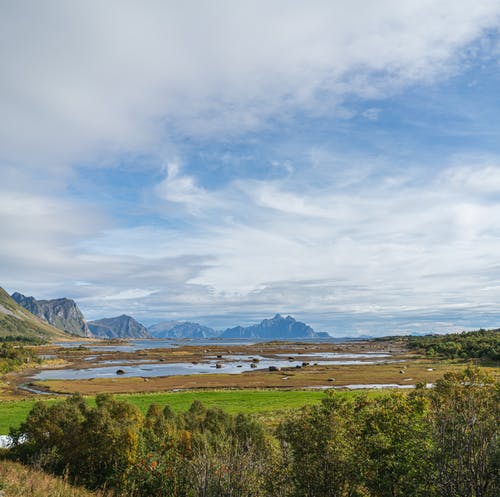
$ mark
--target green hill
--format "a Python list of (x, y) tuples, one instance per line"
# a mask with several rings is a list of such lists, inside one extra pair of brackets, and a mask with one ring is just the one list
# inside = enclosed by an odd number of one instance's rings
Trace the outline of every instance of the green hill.
[(71, 336), (52, 326), (32, 314), (14, 301), (4, 289), (0, 287), (0, 338), (11, 337), (17, 337), (45, 339), (58, 339), (67, 338)]

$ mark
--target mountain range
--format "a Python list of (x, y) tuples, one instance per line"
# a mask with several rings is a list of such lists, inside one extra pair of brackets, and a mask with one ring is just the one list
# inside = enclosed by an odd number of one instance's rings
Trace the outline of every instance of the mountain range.
[(95, 337), (106, 338), (151, 338), (151, 335), (144, 326), (133, 318), (127, 315), (123, 315), (113, 318), (106, 318), (88, 322), (88, 325), (92, 333)]
[(316, 332), (309, 326), (289, 316), (285, 318), (278, 313), (271, 319), (265, 319), (258, 324), (245, 327), (238, 326), (233, 328), (228, 328), (220, 334), (220, 338), (240, 338), (251, 339), (255, 338), (262, 339), (291, 339), (314, 338), (327, 338), (330, 334), (323, 332)]
[(149, 338), (204, 339), (216, 338), (227, 339), (256, 339), (279, 340), (319, 338), (331, 337), (328, 333), (314, 331), (310, 326), (291, 317), (277, 314), (272, 319), (265, 319), (259, 323), (245, 327), (239, 326), (218, 331), (206, 326), (192, 322), (166, 321), (155, 324), (147, 328), (133, 318), (124, 314), (120, 316), (87, 322), (74, 300), (66, 298), (61, 298), (50, 300), (38, 300), (31, 296), (27, 297), (17, 291), (10, 296), (0, 287), (0, 336), (11, 335), (23, 335), (23, 330), (30, 336), (56, 337), (61, 338), (69, 335), (81, 337), (116, 338)]
[(217, 331), (211, 328), (196, 323), (186, 322), (167, 321), (150, 326), (148, 330), (154, 338), (212, 338), (235, 339), (239, 338), (250, 339), (275, 339), (279, 340), (313, 338), (326, 338), (330, 336), (328, 333), (320, 332), (316, 332), (309, 326), (297, 320), (290, 316), (284, 317), (277, 313), (272, 319), (265, 319), (259, 323), (246, 327), (239, 326), (221, 331)]
[(209, 327), (201, 325), (197, 323), (172, 321), (164, 321), (151, 326), (147, 329), (154, 338), (183, 338), (204, 339), (217, 337), (220, 333)]

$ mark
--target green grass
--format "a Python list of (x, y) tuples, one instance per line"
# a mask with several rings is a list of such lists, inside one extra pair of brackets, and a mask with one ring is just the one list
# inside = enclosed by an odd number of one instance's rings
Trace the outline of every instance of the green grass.
[[(262, 414), (298, 408), (308, 404), (319, 403), (325, 394), (321, 391), (293, 390), (227, 390), (223, 391), (197, 391), (164, 393), (130, 394), (115, 395), (117, 399), (125, 400), (137, 406), (144, 414), (150, 405), (154, 403), (162, 405), (169, 404), (174, 411), (186, 411), (194, 400), (200, 400), (209, 407), (217, 407), (233, 414), (238, 412)], [(0, 402), (0, 434), (7, 434), (10, 427), (17, 427), (24, 421), (36, 401), (31, 399), (21, 401), (10, 401)], [(44, 400), (41, 396), (39, 400), (49, 403), (57, 402), (61, 399), (50, 399)], [(345, 395), (356, 395), (357, 392), (346, 392), (340, 394)], [(89, 403), (94, 404), (94, 397), (88, 397)]]

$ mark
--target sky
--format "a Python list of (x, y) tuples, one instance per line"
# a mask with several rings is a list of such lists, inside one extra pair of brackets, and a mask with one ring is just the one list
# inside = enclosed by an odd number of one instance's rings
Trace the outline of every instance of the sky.
[(0, 0), (0, 286), (39, 298), (73, 297), (89, 320), (127, 313), (147, 325), (163, 320), (190, 320), (218, 328), (254, 323), (280, 312), (337, 336), (444, 332), (500, 326), (500, 2), (496, 0), (356, 0), (154, 1), (74, 1)]

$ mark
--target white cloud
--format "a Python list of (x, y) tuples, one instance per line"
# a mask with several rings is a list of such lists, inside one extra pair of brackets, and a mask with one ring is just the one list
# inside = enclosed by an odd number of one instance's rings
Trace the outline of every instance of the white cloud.
[(167, 174), (164, 180), (157, 186), (157, 193), (167, 201), (179, 203), (188, 205), (191, 210), (198, 210), (199, 207), (207, 203), (209, 195), (204, 189), (196, 185), (194, 178), (188, 175), (182, 175), (180, 171), (180, 166), (178, 162), (172, 162), (167, 164)]
[[(296, 115), (352, 117), (356, 112), (346, 107), (349, 97), (370, 98), (390, 95), (414, 83), (428, 83), (457, 71), (468, 61), (470, 45), (489, 29), (498, 28), (500, 5), (497, 1), (351, 1), (159, 2), (109, 1), (63, 2), (4, 2), (0, 9), (0, 109), (0, 206), (2, 279), (14, 290), (27, 291), (39, 297), (71, 296), (79, 299), (91, 319), (106, 313), (131, 311), (139, 317), (193, 317), (193, 313), (215, 320), (223, 313), (248, 316), (282, 310), (333, 323), (358, 315), (360, 329), (370, 329), (378, 316), (406, 326), (421, 326), (433, 308), (444, 328), (451, 322), (445, 314), (459, 308), (494, 313), (499, 297), (500, 170), (496, 161), (452, 164), (442, 173), (431, 174), (428, 169), (399, 172), (369, 156), (344, 158), (315, 147), (306, 159), (274, 161), (272, 167), (285, 173), (282, 179), (264, 182), (239, 179), (217, 189), (201, 182), (182, 160), (170, 161), (154, 193), (161, 198), (160, 215), (170, 223), (126, 226), (71, 198), (66, 190), (75, 164), (106, 164), (106, 158), (132, 151), (169, 158), (192, 137), (213, 139), (223, 143), (252, 130), (276, 129)], [(361, 117), (378, 119), (378, 107), (368, 107)], [(229, 147), (229, 165), (238, 154)]]
[(396, 1), (306, 2), (277, 0), (246, 3), (229, 1), (193, 2), (86, 1), (70, 3), (54, 0), (41, 3), (36, 1), (3, 3), (0, 17), (2, 76), (0, 84), (0, 146), (2, 159), (25, 165), (59, 166), (112, 150), (155, 150), (165, 138), (179, 132), (191, 135), (236, 134), (265, 125), (269, 118), (285, 117), (299, 109), (317, 114), (327, 112), (347, 94), (369, 97), (386, 94), (403, 85), (447, 74), (468, 55), (462, 50), (486, 29), (497, 26), (500, 7), (497, 1)]
[(500, 165), (471, 165), (467, 166), (461, 166), (452, 168), (443, 172), (443, 181), (448, 183), (458, 191), (470, 192), (480, 194), (487, 194), (500, 193)]

